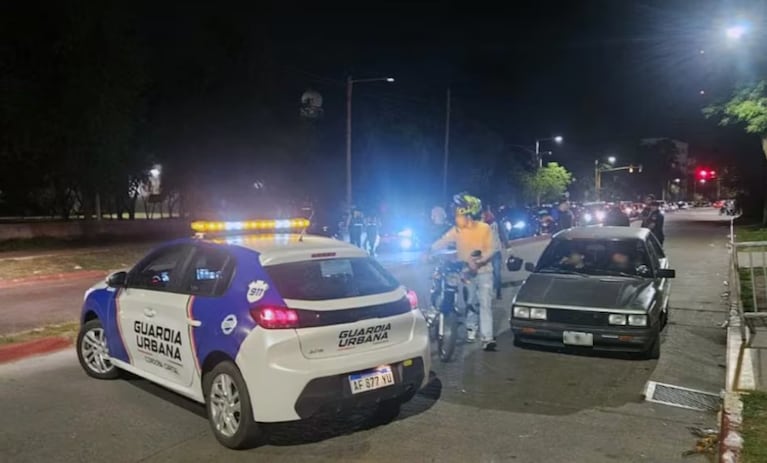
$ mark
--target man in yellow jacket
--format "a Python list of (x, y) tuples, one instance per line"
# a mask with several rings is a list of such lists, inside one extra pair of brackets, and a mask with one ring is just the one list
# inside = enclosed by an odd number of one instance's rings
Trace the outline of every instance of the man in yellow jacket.
[(431, 246), (431, 252), (447, 247), (451, 242), (456, 244), (457, 259), (465, 263), (469, 270), (469, 280), (467, 284), (469, 295), (469, 302), (478, 306), (479, 312), (479, 318), (474, 310), (468, 312), (466, 321), (468, 342), (474, 342), (479, 331), (484, 350), (490, 351), (495, 349), (496, 345), (493, 328), (492, 300), (493, 286), (493, 270), (491, 262), (496, 251), (489, 225), (479, 220), (482, 209), (481, 202), (477, 197), (462, 193), (454, 196), (453, 200), (455, 209), (455, 225)]

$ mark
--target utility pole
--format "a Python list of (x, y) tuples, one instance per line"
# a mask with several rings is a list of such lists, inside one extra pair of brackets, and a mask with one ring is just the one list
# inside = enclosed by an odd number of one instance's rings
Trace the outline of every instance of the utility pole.
[(594, 165), (595, 163), (595, 193), (596, 201), (600, 201), (601, 178), (601, 171), (599, 167), (599, 160), (595, 160)]
[(347, 109), (346, 132), (346, 207), (351, 211), (352, 203), (352, 158), (351, 154), (352, 144), (351, 133), (352, 127), (352, 95), (353, 81), (351, 76), (347, 76)]
[(446, 94), (446, 116), (445, 129), (444, 152), (443, 178), (442, 193), (442, 200), (444, 201), (447, 196), (447, 183), (449, 159), (450, 124), (451, 114), (451, 91), (448, 86)]

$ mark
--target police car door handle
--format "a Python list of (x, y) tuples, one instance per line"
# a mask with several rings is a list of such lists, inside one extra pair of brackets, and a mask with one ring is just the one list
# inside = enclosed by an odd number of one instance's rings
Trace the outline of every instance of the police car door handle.
[(156, 311), (154, 309), (147, 307), (148, 308), (144, 308), (144, 315), (147, 317), (151, 318), (155, 316), (156, 315)]
[(193, 327), (197, 327), (201, 326), (202, 322), (200, 320), (196, 320), (188, 318), (186, 320), (187, 324)]

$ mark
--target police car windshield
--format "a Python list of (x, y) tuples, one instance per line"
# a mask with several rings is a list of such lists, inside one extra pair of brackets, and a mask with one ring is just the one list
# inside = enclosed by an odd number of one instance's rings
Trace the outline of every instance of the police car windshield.
[(295, 262), (275, 265), (266, 267), (267, 271), (282, 297), (286, 299), (309, 300), (325, 300), (372, 295), (392, 291), (399, 286), (399, 282), (374, 260), (365, 257), (357, 258), (327, 259)]

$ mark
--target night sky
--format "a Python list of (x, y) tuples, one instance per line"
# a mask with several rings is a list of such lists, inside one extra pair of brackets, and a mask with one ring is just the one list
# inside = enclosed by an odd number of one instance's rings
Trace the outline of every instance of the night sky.
[[(441, 2), (133, 2), (122, 6), (137, 39), (149, 82), (142, 140), (159, 161), (197, 169), (220, 183), (280, 178), (284, 186), (325, 179), (316, 187), (337, 196), (343, 189), (345, 78), (395, 77), (396, 83), (368, 83), (354, 86), (354, 151), (356, 187), (364, 194), (389, 195), (401, 190), (413, 193), (438, 190), (444, 131), (445, 91), (452, 89), (451, 186), (461, 187), (463, 173), (480, 163), (514, 153), (514, 144), (533, 146), (535, 139), (563, 135), (566, 143), (555, 148), (552, 158), (581, 176), (592, 168), (595, 157), (613, 154), (620, 157), (625, 146), (647, 137), (666, 137), (689, 141), (693, 155), (714, 166), (727, 162), (740, 163), (742, 171), (763, 160), (757, 138), (744, 134), (740, 128), (722, 128), (702, 117), (701, 108), (726, 96), (736, 84), (760, 72), (752, 66), (754, 54), (766, 55), (763, 43), (754, 37), (733, 48), (723, 35), (725, 26), (744, 16), (756, 25), (767, 23), (767, 0), (556, 1), (540, 0), (495, 6)], [(298, 119), (301, 94), (310, 88), (324, 96), (323, 119), (310, 125)], [(56, 9), (37, 10), (35, 5), (21, 7), (40, 24), (15, 26), (21, 37), (43, 33), (59, 20)], [(311, 153), (310, 159), (291, 156), (301, 151)]]

